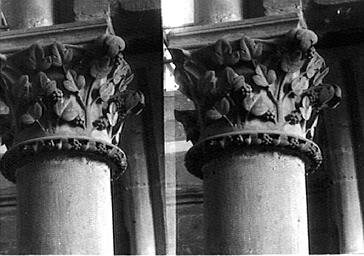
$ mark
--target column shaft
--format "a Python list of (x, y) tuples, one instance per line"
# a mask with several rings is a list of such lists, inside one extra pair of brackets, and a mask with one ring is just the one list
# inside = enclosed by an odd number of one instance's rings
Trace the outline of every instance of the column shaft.
[(300, 158), (275, 152), (244, 151), (231, 154), (226, 154), (204, 165), (203, 169), (204, 175), (204, 194), (206, 233), (206, 254), (308, 254), (307, 206), (306, 201), (305, 174), (304, 164)]
[(20, 254), (113, 254), (113, 242), (112, 211), (110, 183), (110, 169), (106, 164), (82, 157), (71, 158), (67, 156), (59, 157), (50, 157), (39, 159), (22, 167), (17, 170), (18, 214), (18, 246)]
[[(362, 200), (360, 193), (360, 187), (361, 183), (360, 174), (360, 168), (356, 165), (354, 147), (355, 144), (352, 127), (354, 120), (350, 120), (350, 106), (351, 102), (343, 101), (336, 114), (332, 113), (328, 113), (325, 117), (325, 123), (326, 133), (333, 139), (328, 139), (329, 153), (330, 160), (328, 159), (329, 172), (331, 183), (332, 206), (339, 238), (339, 243), (340, 253), (364, 253), (364, 238)], [(340, 72), (331, 74), (332, 81), (338, 81), (344, 84), (346, 81), (341, 80)], [(330, 65), (336, 70), (341, 70), (340, 62), (335, 62)], [(350, 96), (346, 87), (343, 92), (345, 98), (349, 100)]]
[(123, 185), (125, 189), (123, 195), (125, 203), (124, 208), (124, 213), (126, 215), (127, 224), (130, 234), (130, 238), (131, 254), (141, 254), (152, 255), (156, 253), (152, 205), (148, 175), (148, 171), (144, 146), (143, 144), (142, 123), (140, 117), (130, 117), (130, 122), (125, 125), (124, 134), (121, 143), (126, 146), (124, 148), (128, 155), (128, 159), (130, 167), (129, 171), (123, 177), (124, 180)]
[(40, 0), (17, 0), (10, 3), (13, 7), (14, 12), (12, 14), (16, 16), (16, 23), (13, 24), (13, 28), (30, 28), (35, 27), (48, 26), (53, 25), (54, 21), (53, 6), (53, 0), (46, 0), (48, 1)]
[(230, 21), (241, 20), (243, 11), (242, 10), (242, 0), (197, 0), (195, 2), (196, 22), (200, 24), (205, 24), (225, 22)]

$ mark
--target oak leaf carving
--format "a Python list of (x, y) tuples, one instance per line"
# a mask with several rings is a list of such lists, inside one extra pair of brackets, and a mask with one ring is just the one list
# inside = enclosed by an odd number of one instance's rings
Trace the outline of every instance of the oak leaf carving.
[(36, 103), (32, 105), (28, 108), (27, 112), (20, 117), (21, 122), (24, 124), (29, 125), (34, 123), (41, 118), (43, 114), (43, 110), (41, 105), (37, 102)]

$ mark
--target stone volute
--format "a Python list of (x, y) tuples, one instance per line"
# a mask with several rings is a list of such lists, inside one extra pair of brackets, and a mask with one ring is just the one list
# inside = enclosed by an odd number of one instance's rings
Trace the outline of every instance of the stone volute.
[(107, 33), (88, 43), (75, 45), (56, 42), (46, 45), (34, 44), (24, 50), (5, 55), (0, 55), (0, 121), (2, 143), (9, 149), (1, 159), (1, 172), (9, 180), (17, 183), (18, 203), (18, 243), (19, 253), (34, 254), (113, 254), (112, 208), (110, 180), (120, 176), (126, 168), (126, 156), (117, 145), (126, 115), (133, 113), (137, 114), (142, 110), (144, 99), (141, 92), (127, 89), (133, 77), (130, 67), (121, 54), (126, 44), (121, 38)]
[(315, 170), (320, 164), (322, 160), (320, 149), (312, 140), (319, 113), (324, 108), (338, 106), (342, 93), (338, 86), (323, 83), (323, 79), (329, 70), (323, 59), (316, 51), (314, 47), (318, 39), (315, 33), (307, 29), (295, 28), (280, 37), (271, 39), (252, 39), (243, 35), (240, 40), (230, 41), (222, 39), (211, 45), (195, 50), (170, 49), (176, 67), (174, 75), (182, 93), (194, 102), (195, 110), (185, 111), (175, 111), (176, 119), (184, 125), (187, 137), (195, 145), (186, 153), (185, 162), (188, 171), (204, 180), (204, 189), (206, 250), (207, 254), (235, 254), (308, 253), (307, 214), (305, 188), (305, 162), (308, 170)]

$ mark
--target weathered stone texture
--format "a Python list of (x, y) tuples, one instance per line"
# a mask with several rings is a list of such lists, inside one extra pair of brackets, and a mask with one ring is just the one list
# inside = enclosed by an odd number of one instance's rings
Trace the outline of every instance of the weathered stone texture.
[(75, 20), (77, 21), (90, 20), (90, 19), (103, 18), (107, 17), (107, 16), (109, 12), (109, 1), (107, 0), (91, 0), (93, 1), (85, 0), (75, 0), (74, 3), (73, 9), (75, 16)]
[(0, 210), (0, 254), (17, 254), (16, 239), (16, 207), (14, 206), (10, 206), (6, 207), (1, 207)]
[(191, 204), (177, 205), (177, 212), (176, 210), (177, 218), (177, 255), (199, 255), (204, 254), (204, 247), (203, 242), (204, 238), (203, 229), (203, 208), (201, 203), (189, 203)]
[(112, 207), (110, 185), (110, 170), (107, 164), (90, 160), (86, 158), (71, 158), (67, 156), (52, 158), (48, 157), (34, 162), (18, 169), (17, 181), (18, 203), (18, 210), (19, 254), (113, 254), (113, 246)]
[(161, 0), (141, 0), (143, 1), (137, 0), (139, 1), (133, 0), (111, 0), (111, 3), (112, 5), (119, 4), (121, 8), (122, 8), (129, 11), (142, 11), (156, 9), (160, 9), (161, 7)]
[(308, 254), (308, 236), (305, 179), (305, 165), (299, 158), (275, 152), (244, 151), (232, 153), (222, 153), (220, 157), (205, 164), (203, 168), (204, 180), (206, 237), (206, 253), (214, 254)]
[(35, 27), (51, 25), (54, 23), (53, 10), (53, 0), (46, 1), (40, 0), (20, 0), (16, 1), (12, 0), (1, 0), (1, 7), (6, 17), (8, 22), (11, 29), (15, 29)]
[(242, 15), (243, 11), (242, 6), (242, 1), (238, 0), (223, 0), (225, 1), (217, 0), (200, 0), (195, 2), (195, 12), (197, 19), (194, 23), (203, 24), (208, 24), (226, 22), (240, 20), (243, 18)]
[(297, 12), (302, 11), (301, 4), (301, 0), (263, 0), (263, 6), (265, 9), (265, 14), (268, 15), (275, 15), (287, 13), (292, 12)]

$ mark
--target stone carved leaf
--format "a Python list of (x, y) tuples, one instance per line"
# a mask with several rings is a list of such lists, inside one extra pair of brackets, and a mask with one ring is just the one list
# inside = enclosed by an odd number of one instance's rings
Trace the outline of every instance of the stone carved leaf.
[(322, 57), (317, 54), (314, 54), (313, 59), (312, 57), (308, 64), (306, 70), (306, 74), (308, 78), (312, 78), (316, 73), (317, 71), (321, 69), (321, 68), (324, 64), (324, 61)]
[(29, 57), (26, 61), (25, 64), (28, 69), (33, 70), (46, 70), (50, 68), (52, 64), (52, 60), (50, 56), (46, 57), (43, 48), (38, 44), (33, 44), (29, 49)]
[(61, 101), (57, 101), (57, 102), (54, 106), (54, 110), (58, 117), (59, 117), (66, 121), (71, 121), (75, 119), (79, 114), (79, 112), (77, 109), (77, 103), (75, 106), (74, 103), (70, 100), (63, 100)]
[(29, 76), (27, 75), (22, 75), (13, 87), (12, 90), (12, 92), (14, 96), (19, 98), (30, 99), (32, 95), (31, 94), (32, 85), (29, 81)]
[(0, 98), (0, 115), (5, 115), (9, 114), (10, 110), (6, 103), (2, 100)]
[(247, 42), (245, 41), (249, 40), (245, 37), (244, 37), (239, 41), (240, 45), (240, 59), (244, 61), (251, 61), (252, 59), (252, 54), (251, 56), (250, 50), (247, 45)]
[(120, 86), (118, 90), (120, 91), (124, 91), (129, 83), (134, 79), (134, 75), (131, 71), (129, 64), (128, 64), (123, 60), (121, 64), (115, 69), (113, 76), (113, 83), (116, 85), (120, 84), (123, 86)]
[(323, 78), (328, 74), (329, 70), (328, 66), (327, 68), (325, 68), (322, 72), (318, 72), (315, 76), (313, 80), (313, 84), (314, 86), (322, 84)]
[(61, 43), (57, 42), (56, 42), (51, 46), (52, 58), (52, 64), (57, 67), (61, 67), (63, 65), (70, 63), (73, 57), (73, 53), (72, 49), (66, 49)]
[(47, 77), (45, 73), (41, 72), (39, 72), (40, 85), (46, 96), (50, 95), (57, 90), (57, 85), (56, 81), (51, 80)]
[(58, 100), (54, 106), (54, 111), (58, 117), (61, 117), (64, 110), (67, 105), (65, 104), (65, 100), (60, 100), (59, 102)]
[(185, 95), (191, 99), (194, 99), (193, 95), (194, 94), (190, 92), (193, 91), (193, 83), (191, 78), (188, 73), (179, 68), (176, 68), (174, 72), (174, 76), (176, 83), (180, 85), (179, 90)]
[(229, 113), (230, 109), (230, 104), (229, 100), (225, 97), (220, 100), (220, 101), (215, 104), (215, 109), (223, 116)]
[(198, 90), (199, 94), (203, 95), (207, 95), (208, 93), (215, 94), (216, 94), (216, 85), (217, 79), (214, 71), (207, 71), (204, 76), (205, 77), (201, 78), (198, 84)]
[(245, 79), (244, 76), (240, 76), (235, 73), (231, 68), (226, 68), (226, 74), (227, 80), (229, 85), (231, 85), (233, 90), (235, 91), (238, 90), (243, 87), (245, 83)]
[(253, 93), (249, 94), (244, 98), (243, 102), (243, 106), (246, 111), (250, 112), (252, 108), (256, 101), (257, 101), (258, 97), (256, 94), (251, 94)]
[(120, 83), (121, 79), (122, 81), (123, 75), (124, 77), (127, 73), (127, 69), (126, 66), (120, 65), (115, 69), (113, 76), (113, 83), (116, 84)]
[(125, 100), (125, 105), (128, 114), (131, 113), (138, 115), (143, 109), (145, 102), (144, 96), (141, 92), (137, 91), (133, 92), (129, 92), (126, 97)]
[(269, 70), (267, 74), (267, 80), (269, 84), (273, 84), (277, 79), (277, 76), (275, 71), (273, 70)]
[(32, 124), (41, 118), (43, 111), (42, 106), (37, 102), (29, 108), (27, 112), (20, 117), (22, 123), (28, 125)]
[(107, 118), (111, 126), (115, 126), (117, 124), (118, 116), (117, 107), (115, 103), (113, 101), (109, 106), (109, 113), (107, 113)]
[(179, 122), (181, 122), (185, 130), (186, 134), (186, 141), (191, 141), (194, 145), (198, 140), (200, 136), (200, 126), (198, 120), (199, 119), (198, 115), (197, 110), (190, 110), (180, 111), (176, 110), (174, 111), (175, 115), (175, 119)]
[(334, 108), (338, 106), (340, 102), (342, 97), (342, 93), (340, 87), (334, 84), (323, 84), (312, 87), (311, 87), (304, 92), (304, 95), (309, 95), (307, 96), (313, 95), (315, 99), (316, 100), (312, 103), (318, 110), (329, 107), (330, 108)]
[(288, 73), (293, 73), (299, 70), (300, 70), (304, 63), (304, 59), (302, 59), (302, 52), (299, 50), (295, 50), (295, 51), (286, 53), (282, 56), (281, 67), (282, 70)]
[(244, 109), (256, 116), (261, 116), (266, 113), (269, 109), (269, 106), (265, 103), (267, 102), (264, 101), (268, 99), (261, 94), (256, 94), (250, 93), (244, 98), (243, 103)]
[(21, 122), (24, 124), (28, 125), (33, 124), (36, 120), (28, 113), (23, 114), (20, 118)]
[(342, 96), (341, 88), (338, 86), (334, 84), (323, 84), (319, 87), (321, 88), (319, 95), (319, 100), (320, 108), (324, 108), (328, 107), (330, 108), (334, 108), (338, 106), (341, 100)]
[(111, 58), (107, 56), (104, 56), (98, 60), (95, 60), (91, 66), (90, 72), (91, 76), (97, 79), (101, 79), (105, 77), (109, 74), (112, 69), (111, 60)]
[(211, 109), (206, 112), (206, 117), (211, 120), (217, 120), (222, 118), (223, 117), (221, 113), (215, 109)]
[(232, 81), (233, 90), (236, 91), (242, 88), (244, 88), (246, 91), (246, 88), (249, 88), (250, 89), (249, 92), (251, 89), (250, 85), (249, 85), (245, 83), (245, 79), (243, 75), (235, 77)]
[[(196, 101), (195, 92), (198, 79), (199, 78), (195, 77), (195, 72), (191, 73), (186, 65), (187, 58), (191, 56), (190, 52), (181, 49), (169, 48), (169, 51), (173, 59), (173, 61), (176, 66), (173, 73), (174, 74), (175, 82), (180, 85), (179, 86), (179, 90), (186, 96), (194, 101)], [(188, 61), (191, 62), (193, 61)]]
[(84, 76), (83, 75), (79, 75), (77, 78), (77, 85), (79, 89), (83, 89), (84, 88), (86, 84), (86, 80)]
[(253, 40), (248, 37), (244, 37), (239, 41), (240, 47), (240, 52), (239, 50), (240, 56), (240, 60), (245, 61), (250, 61), (260, 56), (261, 56), (263, 49), (263, 45), (260, 43), (255, 43), (254, 40)]
[(311, 123), (311, 127), (307, 130), (306, 135), (306, 136), (308, 139), (312, 139), (314, 136), (314, 132), (318, 122), (318, 115), (314, 120), (312, 124)]
[(66, 121), (71, 121), (75, 119), (79, 114), (72, 101), (69, 101), (69, 104), (67, 104), (63, 111), (61, 115), (61, 118)]
[(261, 116), (266, 113), (269, 109), (269, 107), (265, 103), (263, 97), (260, 96), (255, 102), (250, 111), (250, 113), (256, 116)]
[(66, 78), (68, 79), (63, 82), (64, 86), (68, 91), (73, 92), (78, 92), (79, 90), (79, 88), (78, 88), (74, 79), (74, 77), (71, 70), (68, 70), (66, 74)]
[(189, 59), (191, 57), (191, 53), (188, 51), (182, 49), (174, 48), (168, 48), (169, 51), (173, 59), (173, 61), (176, 66), (176, 67), (183, 68), (184, 65), (188, 58)]
[(255, 70), (256, 74), (252, 77), (255, 84), (268, 90), (268, 92), (270, 96), (273, 101), (275, 100), (274, 97), (275, 86), (275, 82), (277, 78), (276, 72), (274, 70), (270, 70), (268, 71), (267, 67), (263, 65), (257, 65), (256, 69)]
[(107, 102), (110, 98), (115, 92), (115, 88), (114, 84), (110, 82), (111, 83), (106, 83), (102, 84), (99, 90), (100, 96), (100, 98), (103, 100), (101, 101)]
[(256, 58), (262, 55), (263, 49), (263, 44), (259, 43), (257, 43), (254, 48), (253, 54), (254, 58)]
[(239, 60), (239, 53), (235, 51), (233, 51), (232, 47), (229, 41), (225, 39), (220, 39), (215, 43), (214, 48), (216, 59), (216, 64), (219, 65), (232, 65), (236, 64)]
[(118, 90), (121, 92), (126, 90), (128, 85), (131, 83), (134, 78), (134, 74), (132, 73), (128, 73), (128, 75), (123, 78), (125, 79), (121, 80), (120, 84), (123, 86), (120, 86)]
[(79, 92), (84, 87), (86, 83), (85, 81), (85, 77), (81, 75), (77, 76), (77, 73), (73, 70), (68, 70), (66, 74), (66, 78), (67, 78), (63, 83), (65, 88), (69, 91), (75, 93), (75, 92)]
[(256, 73), (257, 74), (252, 77), (256, 85), (263, 87), (268, 87), (269, 85), (269, 84), (266, 78), (263, 69), (266, 67), (258, 64), (255, 70)]
[(305, 96), (302, 100), (302, 107), (299, 108), (303, 118), (306, 120), (309, 120), (311, 116), (312, 112), (312, 107), (310, 102), (309, 97)]
[(257, 65), (256, 70), (255, 68), (256, 76), (255, 74), (252, 78), (256, 85), (263, 87), (269, 87), (276, 81), (277, 77), (276, 72), (273, 70), (271, 70), (267, 71), (267, 67), (263, 65)]
[(293, 93), (298, 96), (301, 95), (304, 90), (308, 89), (309, 85), (309, 81), (305, 76), (301, 76), (296, 78), (292, 81), (291, 86)]

